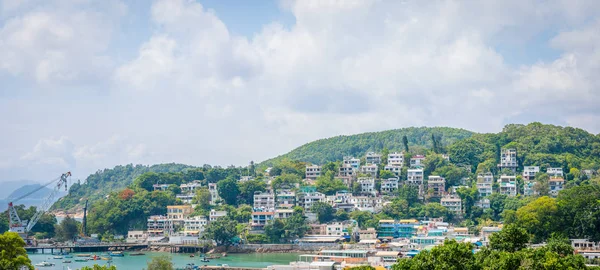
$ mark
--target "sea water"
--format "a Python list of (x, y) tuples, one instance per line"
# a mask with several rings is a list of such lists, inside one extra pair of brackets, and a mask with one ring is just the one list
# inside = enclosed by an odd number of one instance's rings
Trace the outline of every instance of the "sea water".
[[(210, 262), (201, 262), (203, 255), (196, 254), (193, 258), (189, 254), (161, 252), (144, 252), (146, 255), (136, 256), (131, 256), (126, 252), (124, 257), (112, 257), (111, 265), (115, 265), (118, 270), (131, 270), (146, 269), (147, 263), (151, 261), (152, 257), (163, 255), (167, 255), (171, 257), (173, 263), (176, 268), (184, 268), (187, 264), (192, 263), (198, 266), (207, 265), (227, 264), (231, 266), (262, 268), (272, 265), (288, 264), (293, 261), (297, 261), (299, 254), (293, 253), (261, 253), (239, 254), (229, 254), (225, 257), (217, 259), (210, 259)], [(79, 269), (84, 266), (92, 266), (95, 264), (106, 265), (110, 262), (103, 260), (92, 260), (85, 262), (74, 262), (78, 258), (75, 252), (73, 258), (71, 258), (53, 259), (54, 255), (46, 254), (29, 254), (29, 257), (34, 265), (43, 261), (54, 263), (56, 266), (48, 267), (40, 267), (34, 266), (35, 269), (62, 270), (68, 267), (74, 270)], [(109, 257), (100, 253), (95, 254), (103, 257)], [(63, 263), (64, 260), (70, 260), (72, 263)]]

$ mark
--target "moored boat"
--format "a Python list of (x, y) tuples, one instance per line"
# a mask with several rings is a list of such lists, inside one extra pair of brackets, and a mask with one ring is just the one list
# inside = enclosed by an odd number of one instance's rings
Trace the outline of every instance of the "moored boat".
[(111, 252), (109, 255), (112, 257), (124, 257), (124, 253), (120, 251), (113, 251), (115, 252)]
[(142, 256), (146, 254), (141, 252), (137, 252), (135, 253), (130, 253), (129, 256)]
[(42, 261), (42, 262), (35, 264), (35, 266), (40, 267), (50, 267), (55, 265), (56, 264), (52, 263), (46, 261)]

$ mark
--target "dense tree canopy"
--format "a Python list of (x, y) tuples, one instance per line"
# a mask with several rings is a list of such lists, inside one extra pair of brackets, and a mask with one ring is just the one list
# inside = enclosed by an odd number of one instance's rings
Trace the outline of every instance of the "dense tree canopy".
[(24, 240), (16, 233), (12, 232), (4, 232), (0, 237), (0, 269), (19, 269), (22, 267), (26, 267), (31, 270), (35, 269), (34, 268), (24, 248), (25, 244)]

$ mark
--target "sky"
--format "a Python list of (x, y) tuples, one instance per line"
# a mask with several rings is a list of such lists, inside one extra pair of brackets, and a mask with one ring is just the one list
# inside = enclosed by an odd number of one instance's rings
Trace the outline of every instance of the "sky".
[(248, 1), (237, 0), (0, 0), (0, 182), (20, 180), (48, 181), (67, 171), (72, 171), (75, 178), (83, 179), (90, 173), (120, 164), (149, 164), (173, 162), (195, 165), (243, 165), (277, 156), (305, 143), (325, 137), (415, 126), (450, 126), (481, 132), (499, 132), (505, 124), (539, 122), (578, 127), (595, 134), (600, 132), (600, 0), (419, 1), (415, 0), (271, 0)]

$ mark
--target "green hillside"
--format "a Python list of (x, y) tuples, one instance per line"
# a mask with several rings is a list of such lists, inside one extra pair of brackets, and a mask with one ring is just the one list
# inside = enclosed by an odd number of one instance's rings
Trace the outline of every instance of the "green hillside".
[(121, 190), (130, 185), (136, 177), (147, 172), (163, 173), (174, 172), (181, 172), (194, 167), (187, 165), (171, 163), (172, 164), (159, 164), (150, 166), (142, 165), (134, 165), (130, 164), (122, 166), (117, 166), (112, 169), (108, 169), (100, 170), (95, 173), (88, 176), (83, 183), (71, 183), (68, 194), (57, 201), (52, 207), (52, 209), (69, 210), (75, 208), (81, 208), (86, 199), (90, 200), (90, 204), (107, 195), (111, 192)]
[(410, 127), (399, 129), (365, 133), (347, 136), (338, 136), (319, 140), (305, 144), (297, 148), (286, 154), (262, 162), (261, 165), (265, 165), (270, 166), (284, 159), (296, 160), (318, 164), (323, 164), (327, 162), (340, 160), (345, 156), (363, 157), (368, 151), (381, 152), (385, 147), (391, 151), (401, 151), (404, 149), (402, 137), (407, 136), (409, 146), (416, 152), (423, 151), (428, 148), (432, 148), (432, 136), (441, 137), (441, 141), (443, 145), (449, 145), (459, 140), (471, 137), (475, 133), (463, 129), (444, 127)]

